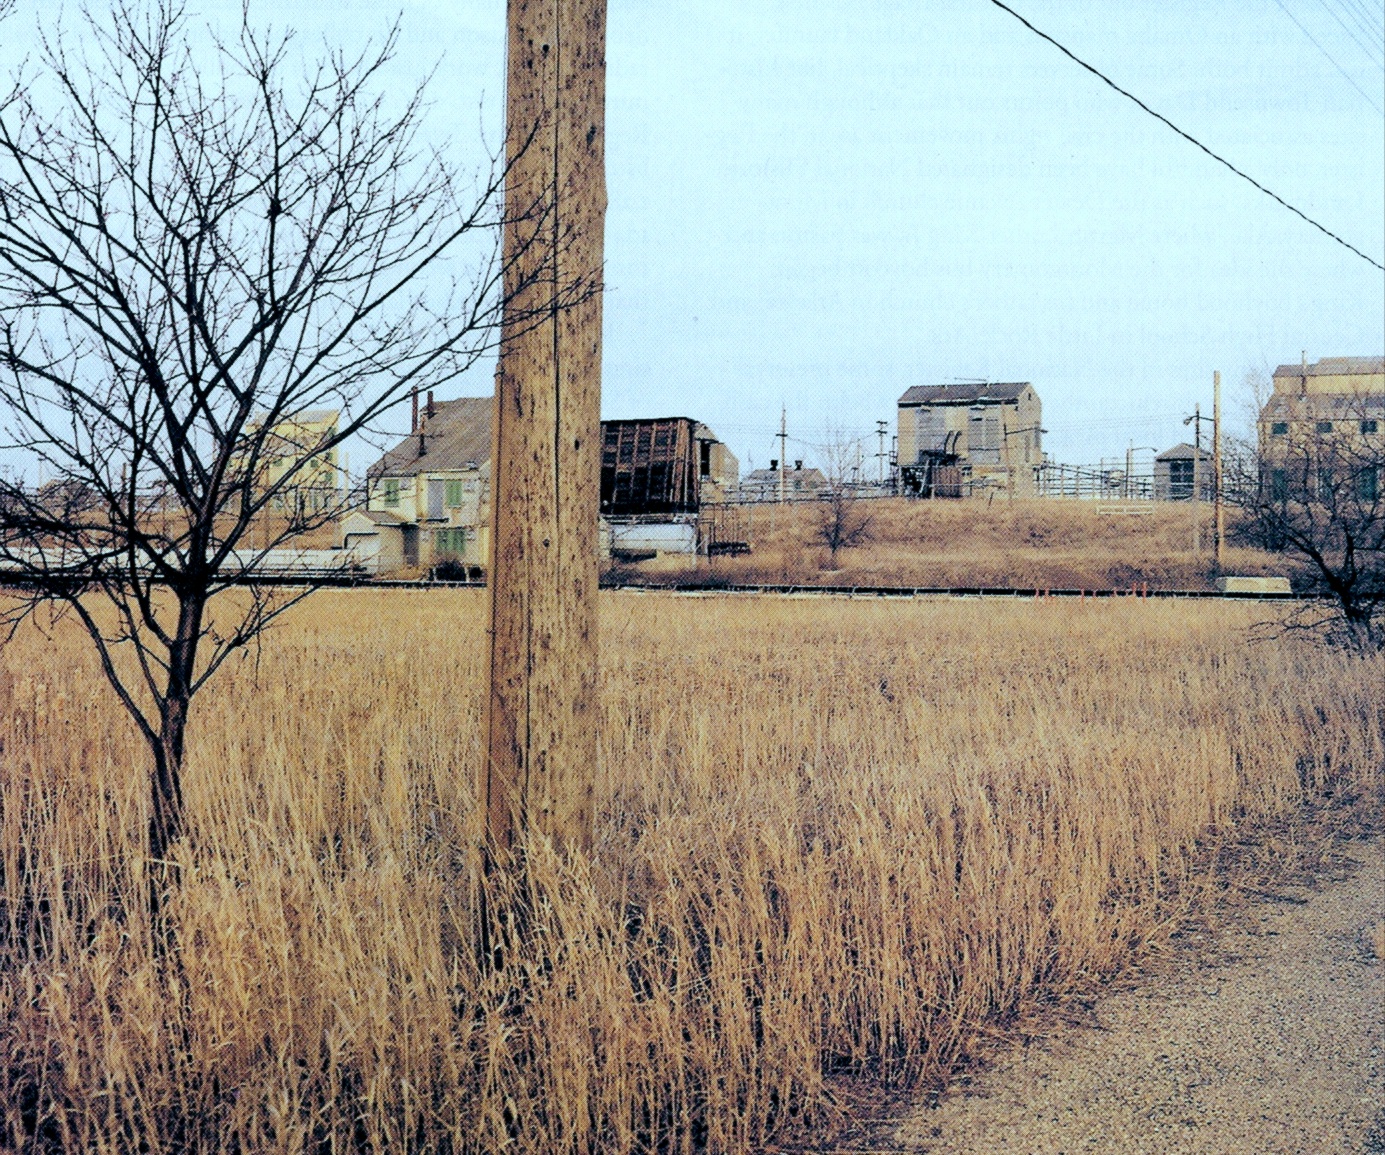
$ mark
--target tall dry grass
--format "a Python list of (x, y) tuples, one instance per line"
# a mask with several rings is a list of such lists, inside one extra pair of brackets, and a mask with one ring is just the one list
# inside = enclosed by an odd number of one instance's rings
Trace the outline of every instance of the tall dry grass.
[[(319, 594), (194, 705), (182, 887), (171, 907), (180, 950), (160, 959), (141, 909), (145, 755), (73, 635), (21, 635), (0, 654), (0, 873), (0, 1150), (85, 1152), (739, 1152), (834, 1122), (833, 1076), (856, 1073), (898, 1084), (940, 1077), (995, 1030), (1127, 966), (1201, 884), (1198, 846), (1278, 817), (1325, 792), (1381, 800), (1385, 658), (1352, 659), (1285, 638), (1252, 643), (1245, 636), (1256, 607), (1162, 603), (776, 601), (605, 594), (600, 835), (591, 858), (565, 862), (540, 842), (527, 847), (527, 882), (480, 877), (471, 779), (480, 747), (481, 594), (350, 592)], [(505, 965), (487, 967), (477, 948), (483, 930)]]

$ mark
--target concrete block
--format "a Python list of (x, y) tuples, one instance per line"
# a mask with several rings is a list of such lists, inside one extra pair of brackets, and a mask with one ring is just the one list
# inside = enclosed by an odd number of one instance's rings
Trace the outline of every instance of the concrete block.
[(1291, 591), (1289, 579), (1283, 576), (1223, 576), (1215, 580), (1218, 592), (1273, 595), (1289, 595)]

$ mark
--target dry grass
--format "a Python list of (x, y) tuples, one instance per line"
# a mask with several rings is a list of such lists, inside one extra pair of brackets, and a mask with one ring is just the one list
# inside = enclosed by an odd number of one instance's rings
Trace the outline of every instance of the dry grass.
[[(898, 1085), (936, 1079), (1034, 1007), (1117, 973), (1169, 928), (1201, 885), (1199, 846), (1283, 816), (1327, 791), (1379, 805), (1385, 742), (1379, 693), (1385, 658), (1353, 659), (1286, 638), (1248, 643), (1252, 606), (1151, 603), (773, 601), (605, 594), (600, 837), (592, 858), (565, 862), (535, 842), (523, 901), (478, 873), (471, 782), (480, 743), (481, 592), (321, 593), (194, 706), (183, 887), (173, 906), (181, 952), (160, 962), (141, 913), (144, 755), (72, 636), (21, 635), (0, 655), (0, 1048), (0, 1150), (88, 1152), (749, 1152), (798, 1129), (831, 1129), (834, 1076), (855, 1073)], [(503, 969), (483, 968), (475, 944), (482, 923), (505, 953)], [(482, 910), (524, 912), (515, 922), (487, 921)]]
[[(839, 552), (835, 570), (813, 529), (823, 510), (817, 502), (746, 507), (742, 527), (755, 549), (749, 557), (716, 559), (702, 568), (736, 581), (929, 587), (1118, 588), (1209, 589), (1212, 584), (1212, 506), (1201, 505), (1201, 550), (1194, 555), (1193, 510), (1185, 503), (1144, 503), (1139, 515), (1114, 513), (1096, 502), (1066, 500), (920, 501), (885, 499), (859, 503), (874, 516), (870, 543)], [(1290, 560), (1238, 542), (1236, 515), (1229, 511), (1224, 570), (1236, 574), (1290, 573)]]

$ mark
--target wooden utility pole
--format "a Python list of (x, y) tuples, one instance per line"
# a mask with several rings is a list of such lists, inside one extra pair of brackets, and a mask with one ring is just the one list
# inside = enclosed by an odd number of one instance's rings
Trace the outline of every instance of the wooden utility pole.
[(502, 859), (525, 831), (541, 830), (567, 849), (590, 846), (598, 744), (597, 649), (598, 516), (600, 455), (601, 281), (606, 194), (604, 168), (605, 0), (508, 0), (507, 157), (503, 341), (497, 374), (492, 469), (492, 556), (490, 570), (490, 651), (485, 760), (481, 792), (492, 853)]
[(1214, 557), (1217, 573), (1221, 573), (1223, 562), (1224, 530), (1223, 467), (1221, 441), (1221, 402), (1220, 371), (1214, 371), (1213, 456), (1214, 514)]
[(781, 406), (781, 430), (778, 436), (780, 443), (780, 452), (778, 478), (778, 502), (782, 504), (785, 500), (785, 482), (787, 442), (786, 423), (786, 407)]
[(1185, 419), (1184, 424), (1192, 423), (1195, 429), (1194, 452), (1192, 464), (1192, 488), (1190, 496), (1190, 507), (1192, 511), (1192, 550), (1194, 559), (1200, 558), (1200, 497), (1199, 488), (1201, 484), (1200, 470), (1201, 442), (1200, 436), (1201, 426), (1200, 404), (1195, 406), (1194, 415)]

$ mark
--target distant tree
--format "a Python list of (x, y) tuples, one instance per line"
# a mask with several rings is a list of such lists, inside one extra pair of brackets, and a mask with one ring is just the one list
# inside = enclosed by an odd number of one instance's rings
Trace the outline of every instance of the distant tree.
[(304, 592), (245, 583), (262, 572), (267, 552), (338, 516), (333, 494), (305, 503), (299, 496), (347, 439), (360, 434), (412, 388), (434, 388), (458, 376), (495, 344), (500, 309), (503, 162), (490, 158), (470, 180), (422, 140), (422, 89), (388, 98), (384, 71), (396, 48), (396, 32), (356, 57), (333, 52), (307, 65), (291, 50), (290, 37), (258, 31), (245, 10), (234, 40), (195, 37), (180, 6), (157, 2), (86, 11), (79, 45), (59, 30), (45, 38), (39, 64), (0, 96), (0, 421), (6, 458), (21, 463), (0, 480), (0, 561), (19, 592), (8, 613), (14, 623), (45, 603), (66, 607), (86, 629), (110, 684), (148, 743), (153, 763), (149, 850), (158, 862), (183, 830), (182, 775), (190, 704), (209, 678)]
[(860, 497), (860, 479), (852, 464), (858, 456), (859, 443), (839, 431), (830, 430), (826, 442), (821, 448), (828, 486), (821, 495), (814, 529), (816, 541), (827, 548), (834, 568), (840, 551), (865, 544), (872, 539), (874, 515), (867, 501)]
[(1385, 399), (1380, 396), (1312, 395), (1300, 399), (1274, 396), (1260, 410), (1258, 445), (1241, 444), (1229, 455), (1228, 500), (1244, 512), (1248, 532), (1257, 545), (1299, 558), (1311, 591), (1321, 595), (1319, 602), (1307, 604), (1290, 619), (1293, 626), (1313, 629), (1333, 641), (1363, 650), (1385, 646), (1385, 487)]

